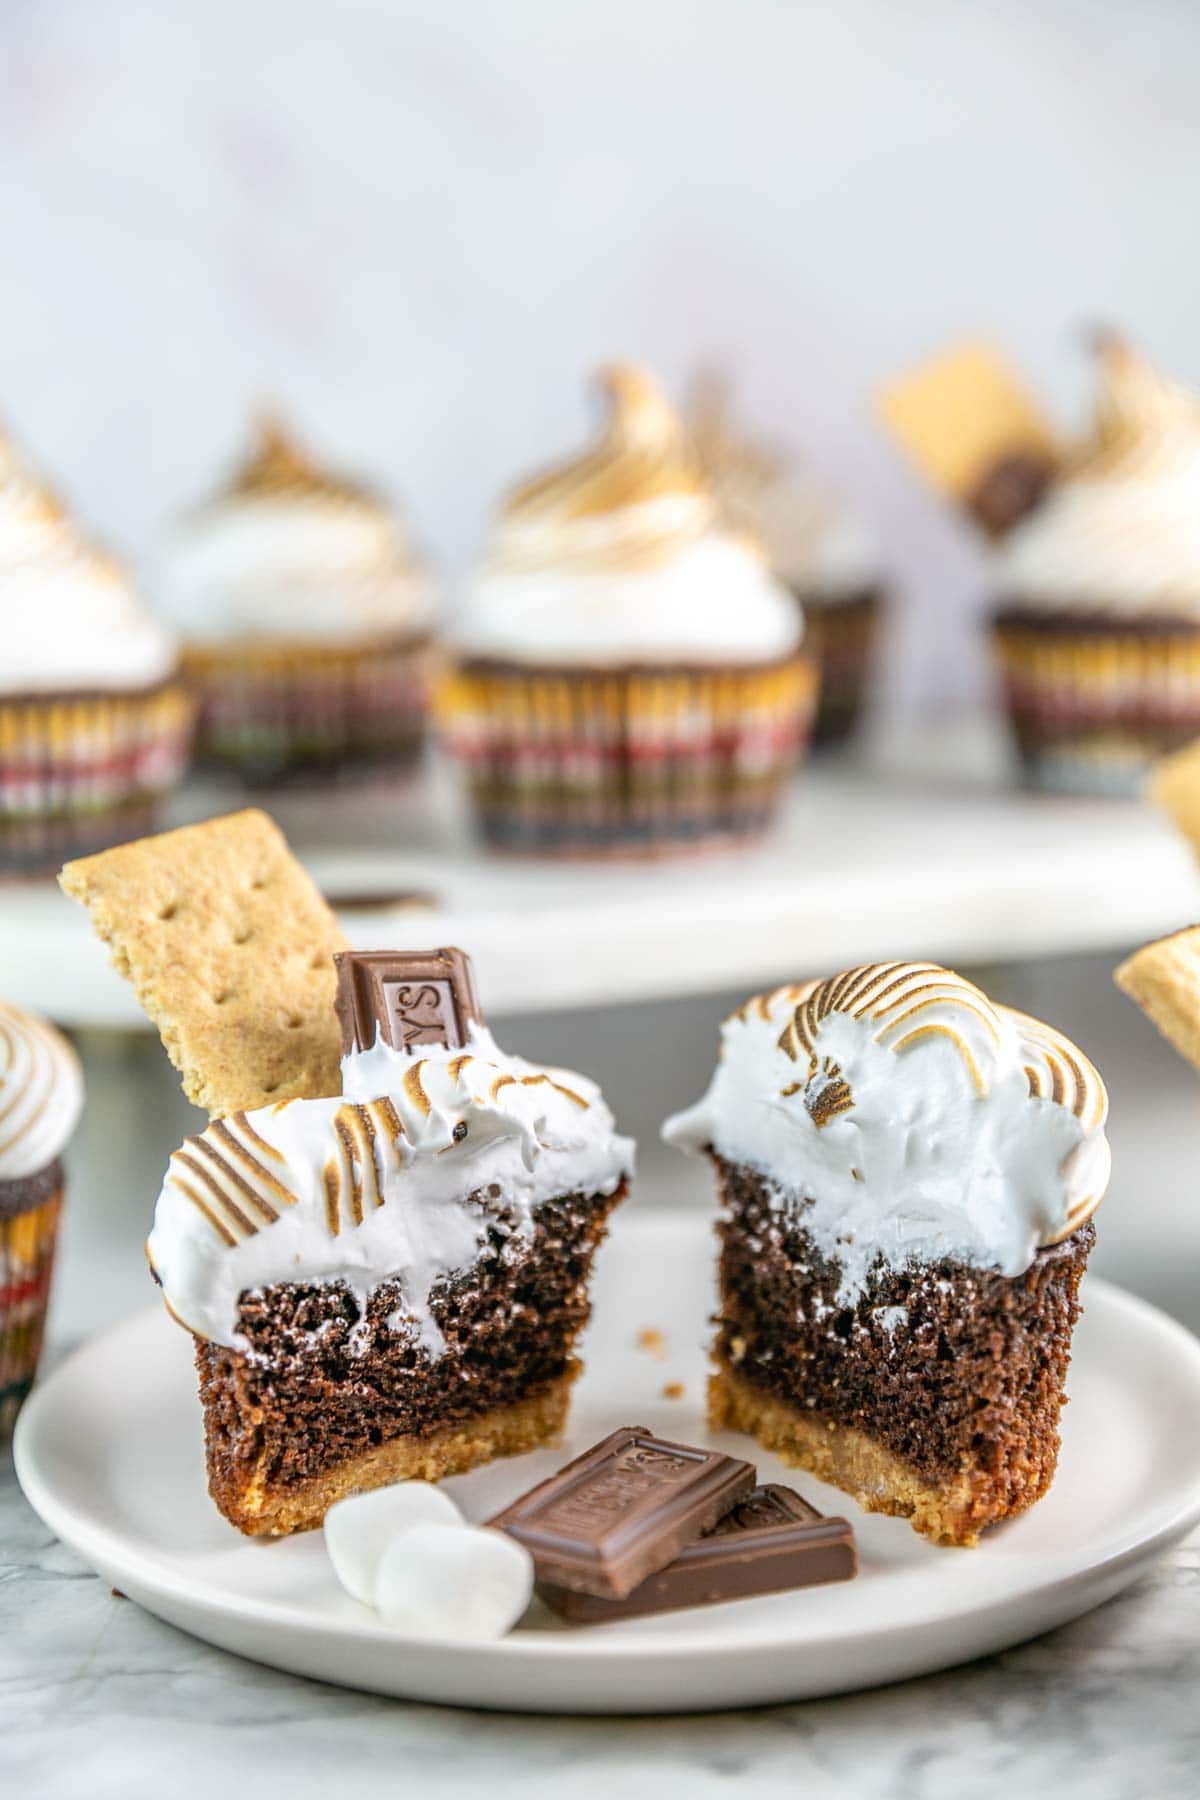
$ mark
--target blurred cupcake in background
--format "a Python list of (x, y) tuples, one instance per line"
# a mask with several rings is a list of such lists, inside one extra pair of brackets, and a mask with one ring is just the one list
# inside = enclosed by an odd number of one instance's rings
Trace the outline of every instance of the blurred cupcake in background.
[(178, 674), (179, 649), (168, 631), (147, 611), (122, 568), (92, 547), (6, 440), (0, 438), (0, 875), (54, 872), (62, 862), (152, 829), (158, 802), (183, 774), (190, 741), (192, 705)]
[(805, 648), (820, 668), (820, 689), (813, 741), (818, 747), (843, 742), (859, 724), (869, 687), (883, 599), (883, 583), (876, 547), (858, 521), (828, 500), (783, 451), (743, 434), (731, 419), (726, 384), (708, 375), (696, 382), (687, 418), (703, 471), (731, 523), (757, 538), (775, 575), (801, 603), (806, 627)]
[(500, 511), (489, 556), (469, 584), (457, 630), (458, 665), (441, 684), (439, 710), (443, 741), (464, 768), (482, 837), (505, 850), (564, 854), (659, 853), (753, 836), (771, 821), (810, 733), (816, 693), (816, 668), (801, 651), (802, 616), (790, 595), (774, 580), (756, 546), (723, 520), (682, 424), (650, 376), (635, 366), (618, 366), (602, 375), (611, 415), (599, 447), (520, 488)]
[(413, 766), (424, 742), (432, 648), (433, 592), (393, 511), (371, 493), (318, 467), (272, 419), (263, 422), (254, 452), (226, 489), (179, 522), (156, 563), (152, 585), (157, 602), (184, 642), (185, 669), (199, 701), (198, 757), (208, 769), (233, 774), (252, 784), (331, 778), (371, 778)]
[(83, 1106), (83, 1080), (78, 1060), (68, 1041), (49, 1024), (12, 1006), (0, 1004), (0, 1437), (6, 1437), (34, 1378), (41, 1348), (64, 1185), (62, 1154), (77, 1124)]
[(998, 553), (999, 605), (993, 627), (1007, 702), (1028, 776), (1035, 784), (1061, 789), (1136, 792), (1155, 759), (1200, 735), (1200, 396), (1169, 381), (1128, 345), (1110, 337), (1099, 346), (1100, 389), (1094, 437), (1066, 459), (1038, 505), (1007, 537)]

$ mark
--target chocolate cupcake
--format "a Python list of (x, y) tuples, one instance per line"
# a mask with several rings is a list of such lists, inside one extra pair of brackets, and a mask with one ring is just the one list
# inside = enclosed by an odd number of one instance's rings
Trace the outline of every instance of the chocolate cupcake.
[(35, 478), (6, 440), (0, 440), (0, 875), (40, 874), (55, 870), (64, 858), (127, 838), (152, 823), (159, 802), (183, 772), (189, 748), (192, 706), (178, 675), (178, 649), (168, 632), (149, 615), (123, 570), (88, 543), (47, 489)]
[(456, 627), (457, 665), (440, 690), (439, 709), (442, 740), (464, 769), (480, 832), (497, 849), (552, 854), (655, 854), (752, 837), (773, 818), (811, 730), (816, 670), (800, 649), (803, 623), (792, 599), (771, 576), (755, 546), (724, 523), (678, 418), (646, 372), (621, 366), (603, 376), (612, 416), (598, 449), (520, 488), (501, 512), (490, 555), (471, 583)]
[(183, 520), (161, 552), (151, 578), (156, 601), (183, 638), (185, 669), (199, 702), (198, 758), (209, 770), (236, 776), (252, 784), (373, 778), (413, 767), (423, 750), (432, 646), (433, 594), (393, 511), (364, 489), (319, 467), (270, 419), (250, 459), (224, 491)]
[(820, 687), (813, 737), (814, 748), (844, 743), (859, 726), (869, 694), (884, 602), (884, 583), (875, 546), (858, 521), (830, 502), (783, 451), (742, 434), (731, 419), (722, 384), (709, 380), (700, 383), (688, 415), (692, 436), (703, 470), (731, 522), (758, 540), (776, 577), (794, 595), (805, 621), (805, 647), (820, 669)]
[(1096, 1234), (1091, 1219), (1108, 1181), (1107, 1100), (1098, 1074), (1078, 1049), (1050, 1027), (990, 1001), (972, 983), (935, 965), (890, 962), (779, 990), (747, 1002), (723, 1027), (721, 1059), (705, 1098), (665, 1125), (667, 1141), (712, 1159), (722, 1200), (719, 1308), (709, 1423), (751, 1433), (765, 1447), (852, 1494), (865, 1509), (907, 1516), (917, 1531), (944, 1544), (973, 1544), (984, 1527), (1029, 1508), (1053, 1480), (1059, 1447), (1058, 1425), (1082, 1274)]
[(1200, 395), (1169, 382), (1127, 345), (1108, 339), (1099, 350), (1101, 387), (1094, 437), (1067, 461), (1035, 510), (1011, 532), (999, 553), (997, 580), (1000, 598), (992, 629), (1004, 690), (1027, 776), (1037, 786), (1072, 790), (1137, 792), (1154, 761), (1200, 735)]
[(77, 1057), (66, 1039), (48, 1023), (10, 1006), (0, 1004), (0, 1437), (6, 1437), (35, 1376), (41, 1347), (64, 1187), (62, 1154), (77, 1124), (83, 1102), (83, 1080)]

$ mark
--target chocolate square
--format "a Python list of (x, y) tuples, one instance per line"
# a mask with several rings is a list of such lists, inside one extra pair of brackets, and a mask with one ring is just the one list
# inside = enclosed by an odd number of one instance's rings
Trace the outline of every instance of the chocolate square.
[(393, 1049), (417, 1051), (431, 1045), (460, 1048), (467, 1042), (471, 1021), (482, 1022), (470, 960), (463, 951), (453, 947), (426, 951), (343, 952), (334, 957), (338, 975), (337, 1011), (341, 1026), (343, 1054), (372, 1048), (378, 1034)]

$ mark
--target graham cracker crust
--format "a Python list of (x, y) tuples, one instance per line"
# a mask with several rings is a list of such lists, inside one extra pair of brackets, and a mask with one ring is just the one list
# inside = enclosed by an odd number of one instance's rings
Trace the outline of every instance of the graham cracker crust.
[(834, 1421), (813, 1410), (797, 1408), (760, 1389), (720, 1362), (708, 1386), (708, 1423), (713, 1430), (729, 1429), (746, 1433), (789, 1466), (798, 1467), (850, 1494), (864, 1510), (908, 1518), (916, 1531), (942, 1545), (977, 1547), (980, 1529), (995, 1517), (991, 1479), (983, 1472), (964, 1471), (937, 1485), (928, 1482), (896, 1455), (864, 1433)]
[(572, 1385), (582, 1369), (574, 1360), (566, 1373), (536, 1395), (496, 1409), (471, 1420), (428, 1433), (402, 1435), (345, 1460), (306, 1481), (271, 1491), (260, 1468), (235, 1490), (232, 1483), (222, 1483), (218, 1494), (215, 1471), (209, 1488), (224, 1515), (243, 1533), (253, 1536), (282, 1536), (320, 1526), (329, 1507), (351, 1494), (411, 1479), (435, 1482), (448, 1476), (464, 1473), (499, 1456), (514, 1456), (555, 1444), (562, 1438)]

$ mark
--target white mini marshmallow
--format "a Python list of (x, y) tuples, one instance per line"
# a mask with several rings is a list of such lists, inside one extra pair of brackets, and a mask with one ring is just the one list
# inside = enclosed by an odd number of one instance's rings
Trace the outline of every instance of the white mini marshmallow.
[(386, 1548), (398, 1533), (416, 1525), (435, 1521), (445, 1528), (466, 1529), (460, 1511), (443, 1489), (425, 1482), (409, 1481), (351, 1496), (335, 1504), (327, 1511), (324, 1523), (325, 1544), (339, 1582), (356, 1599), (369, 1606), (373, 1605), (377, 1573)]
[(391, 1540), (379, 1565), (373, 1601), (382, 1618), (397, 1629), (417, 1636), (477, 1640), (497, 1639), (505, 1635), (523, 1614), (533, 1593), (534, 1563), (525, 1548), (501, 1532), (484, 1527), (452, 1526), (432, 1520), (408, 1527)]

